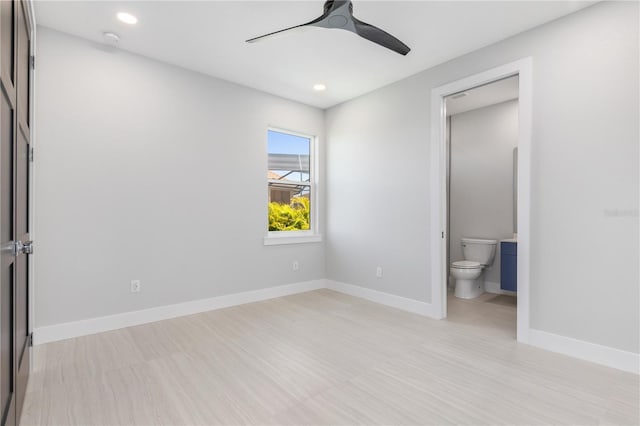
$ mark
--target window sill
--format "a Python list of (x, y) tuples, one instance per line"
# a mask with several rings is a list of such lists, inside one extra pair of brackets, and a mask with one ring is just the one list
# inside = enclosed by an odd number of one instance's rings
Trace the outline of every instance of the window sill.
[(264, 246), (271, 245), (297, 244), (308, 243), (314, 243), (322, 241), (322, 235), (318, 234), (289, 235), (271, 234), (264, 237)]

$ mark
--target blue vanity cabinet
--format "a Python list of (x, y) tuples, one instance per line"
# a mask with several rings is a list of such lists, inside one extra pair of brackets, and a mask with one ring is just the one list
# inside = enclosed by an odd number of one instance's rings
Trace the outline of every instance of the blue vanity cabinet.
[(501, 244), (501, 269), (500, 284), (502, 290), (517, 291), (517, 242), (509, 242), (503, 241)]

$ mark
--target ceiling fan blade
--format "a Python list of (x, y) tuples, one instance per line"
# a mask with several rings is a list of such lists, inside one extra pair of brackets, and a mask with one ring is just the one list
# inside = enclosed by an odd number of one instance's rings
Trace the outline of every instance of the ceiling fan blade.
[(268, 39), (285, 35), (284, 33), (291, 33), (299, 31), (309, 29), (307, 27), (313, 27), (317, 23), (321, 21), (326, 18), (326, 14), (323, 15), (307, 23), (284, 29), (256, 37), (246, 40), (247, 43), (252, 43)]
[(367, 23), (360, 21), (353, 17), (353, 21), (356, 33), (362, 37), (373, 42), (396, 52), (404, 56), (408, 54), (411, 49), (401, 41), (395, 37), (381, 29)]

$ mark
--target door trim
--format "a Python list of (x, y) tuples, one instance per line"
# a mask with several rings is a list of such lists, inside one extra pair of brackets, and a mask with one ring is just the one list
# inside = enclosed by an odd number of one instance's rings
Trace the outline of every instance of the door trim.
[(434, 88), (431, 93), (431, 122), (430, 171), (431, 215), (430, 225), (431, 245), (431, 300), (436, 317), (440, 319), (447, 317), (447, 284), (446, 243), (448, 239), (447, 229), (446, 148), (446, 116), (445, 97), (482, 85), (515, 75), (519, 75), (518, 184), (517, 216), (518, 246), (517, 271), (518, 293), (517, 316), (517, 341), (525, 343), (529, 343), (530, 319), (530, 197), (531, 175), (530, 171), (532, 122), (532, 58), (528, 57)]
[[(30, 346), (33, 346), (33, 334), (35, 327), (35, 295), (34, 272), (34, 264), (35, 254), (31, 254), (28, 269), (28, 304), (29, 316), (28, 321), (29, 325), (28, 330), (30, 336), (29, 341)], [(30, 80), (30, 90), (29, 97), (30, 113), (29, 121), (30, 141), (31, 151), (35, 146), (35, 127), (34, 123), (35, 115), (35, 91), (36, 83), (35, 69), (30, 62), (29, 66)], [(36, 57), (36, 38), (37, 28), (36, 24), (34, 0), (24, 0), (25, 11), (30, 25), (30, 48), (31, 56)], [(34, 222), (34, 170), (35, 162), (31, 158), (29, 170), (29, 197), (28, 201), (29, 207), (29, 217), (28, 215), (30, 239), (35, 241)], [(29, 351), (31, 369), (33, 370), (34, 362), (34, 350)], [(37, 252), (37, 247), (34, 252)]]

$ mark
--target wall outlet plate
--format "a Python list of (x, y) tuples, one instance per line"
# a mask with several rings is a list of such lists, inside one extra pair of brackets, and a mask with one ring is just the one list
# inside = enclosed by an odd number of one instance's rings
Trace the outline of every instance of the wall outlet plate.
[(137, 293), (141, 291), (141, 280), (132, 280), (130, 284), (130, 289), (131, 293)]
[(299, 263), (296, 259), (296, 261), (293, 261), (292, 266), (292, 270), (294, 271), (298, 271), (299, 269)]
[(377, 266), (376, 269), (376, 277), (378, 278), (382, 278), (383, 274), (383, 270), (381, 266)]

